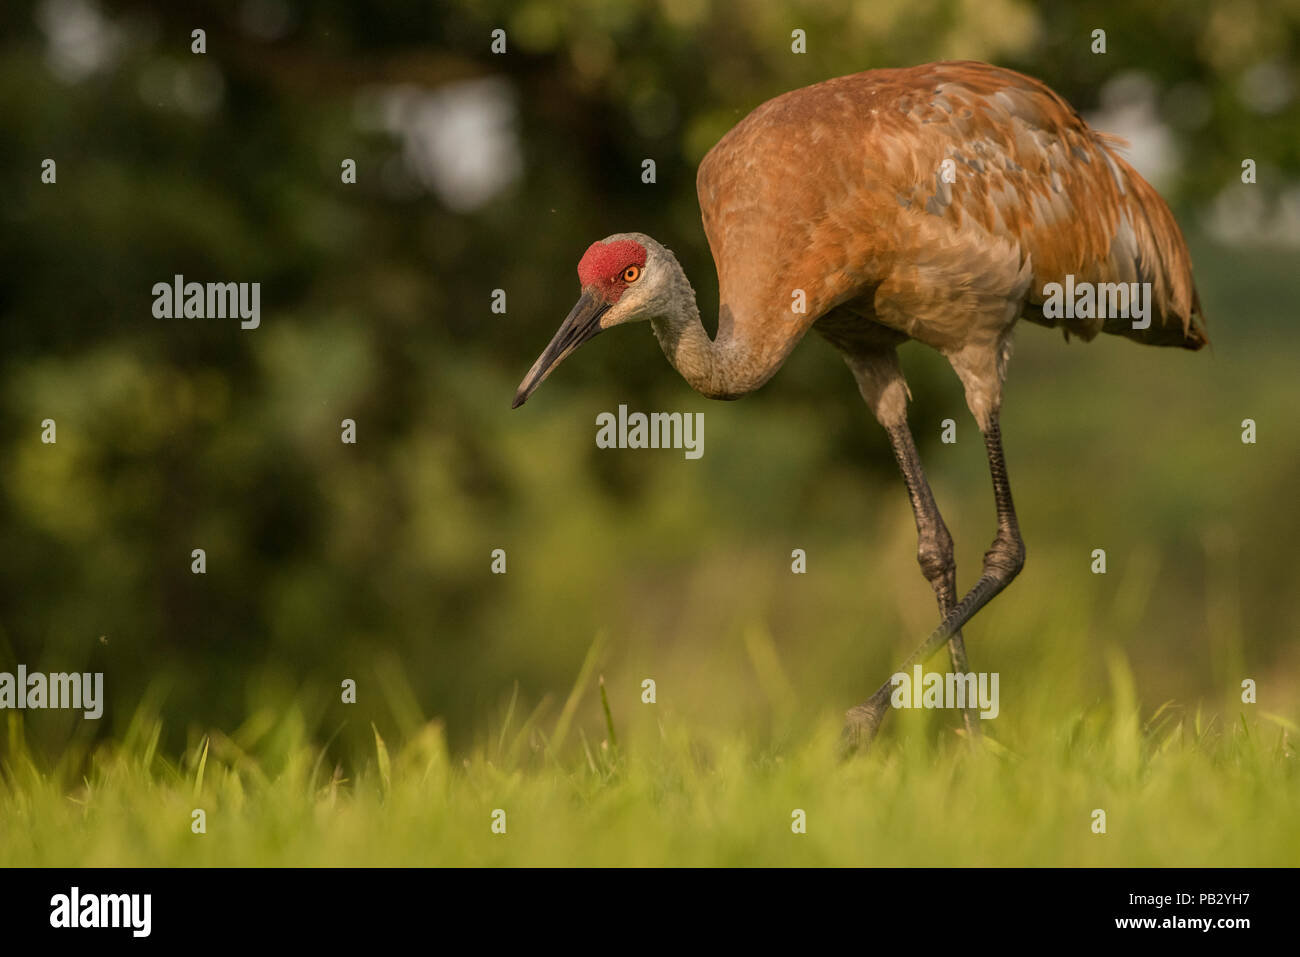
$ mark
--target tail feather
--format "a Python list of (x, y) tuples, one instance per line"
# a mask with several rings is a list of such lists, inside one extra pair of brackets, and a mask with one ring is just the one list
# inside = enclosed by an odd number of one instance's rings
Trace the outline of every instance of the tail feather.
[[(1127, 319), (1106, 323), (1102, 331), (1127, 337), (1146, 344), (1198, 350), (1209, 343), (1205, 328), (1205, 318), (1194, 282), (1191, 259), (1181, 232), (1168, 206), (1155, 190), (1121, 157), (1112, 153), (1112, 158), (1122, 170), (1127, 188), (1125, 198), (1135, 239), (1137, 273), (1141, 281), (1150, 283), (1152, 315), (1147, 329), (1135, 329)], [(1113, 148), (1116, 137), (1100, 136), (1104, 148)]]

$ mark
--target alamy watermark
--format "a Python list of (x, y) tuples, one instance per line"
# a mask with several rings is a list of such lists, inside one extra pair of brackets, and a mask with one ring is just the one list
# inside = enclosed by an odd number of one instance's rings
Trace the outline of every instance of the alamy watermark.
[(626, 404), (619, 404), (617, 413), (603, 412), (596, 416), (596, 444), (598, 448), (637, 449), (641, 448), (666, 449), (684, 449), (685, 459), (699, 459), (704, 454), (703, 433), (703, 413), (628, 413)]
[(103, 673), (28, 673), (26, 666), (19, 664), (16, 673), (0, 672), (0, 709), (66, 709), (83, 710), (85, 719), (98, 720), (103, 714)]
[(130, 928), (134, 937), (141, 938), (151, 936), (151, 893), (114, 894), (83, 894), (77, 886), (73, 886), (68, 894), (57, 894), (51, 897), (50, 926), (54, 928)]
[(158, 282), (153, 285), (153, 315), (157, 318), (241, 318), (240, 327), (246, 330), (256, 329), (260, 324), (260, 282), (185, 282), (182, 274), (176, 274), (172, 282)]
[(1066, 274), (1065, 283), (1046, 283), (1043, 288), (1044, 301), (1042, 307), (1044, 317), (1050, 319), (1130, 318), (1134, 329), (1150, 328), (1152, 298), (1151, 283), (1076, 282), (1073, 274)]
[(921, 664), (916, 664), (911, 676), (901, 671), (890, 677), (894, 689), (891, 695), (891, 705), (897, 709), (921, 708), (934, 709), (953, 709), (978, 708), (981, 720), (996, 718), (1000, 711), (999, 696), (999, 673), (924, 673)]

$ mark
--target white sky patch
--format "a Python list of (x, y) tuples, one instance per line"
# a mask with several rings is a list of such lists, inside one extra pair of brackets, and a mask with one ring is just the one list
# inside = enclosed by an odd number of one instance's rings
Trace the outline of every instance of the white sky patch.
[(1162, 120), (1158, 106), (1158, 91), (1154, 83), (1143, 74), (1129, 71), (1118, 75), (1104, 85), (1100, 94), (1100, 109), (1083, 117), (1096, 130), (1117, 135), (1129, 141), (1130, 147), (1122, 153), (1130, 164), (1159, 191), (1168, 186), (1182, 162), (1171, 129)]
[(96, 5), (85, 0), (44, 0), (37, 8), (35, 18), (38, 25), (47, 38), (46, 60), (52, 73), (63, 82), (75, 83), (111, 66), (117, 60), (123, 37), (121, 31), (103, 16)]
[(1216, 241), (1232, 246), (1277, 246), (1300, 249), (1300, 185), (1291, 185), (1278, 195), (1272, 196), (1265, 185), (1243, 185), (1235, 182), (1223, 188), (1211, 205), (1206, 220), (1206, 230)]
[[(1162, 94), (1153, 81), (1142, 73), (1131, 71), (1117, 75), (1101, 89), (1099, 111), (1084, 117), (1093, 128), (1125, 137), (1132, 144), (1125, 157), (1158, 191), (1164, 193), (1179, 170), (1183, 159), (1171, 127), (1164, 122), (1164, 116), (1189, 129), (1202, 125), (1209, 118), (1209, 97), (1200, 90), (1176, 87), (1164, 93), (1164, 110), (1159, 109)], [(1271, 190), (1265, 183), (1266, 173), (1260, 170), (1260, 185), (1245, 185), (1234, 179), (1204, 207), (1204, 227), (1211, 237), (1226, 245), (1300, 247), (1300, 184), (1288, 184)], [(1243, 75), (1238, 91), (1249, 109), (1266, 114), (1285, 108), (1293, 94), (1289, 73), (1272, 61), (1253, 67)], [(1179, 98), (1191, 92), (1190, 102)]]
[(460, 82), (431, 90), (408, 84), (369, 90), (357, 97), (357, 125), (364, 129), (381, 129), (400, 138), (403, 163), (413, 179), (455, 212), (468, 212), (485, 205), (519, 177), (522, 167), (514, 92), (507, 82), (494, 77)]

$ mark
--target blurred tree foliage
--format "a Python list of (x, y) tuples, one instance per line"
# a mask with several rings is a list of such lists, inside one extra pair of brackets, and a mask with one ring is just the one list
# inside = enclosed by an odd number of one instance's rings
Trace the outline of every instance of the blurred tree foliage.
[[(300, 694), (324, 707), (341, 675), (401, 674), (418, 690), (418, 707), (466, 719), (494, 701), (506, 674), (543, 689), (570, 672), (570, 659), (552, 673), (525, 635), (502, 645), (503, 618), (486, 575), (488, 549), (544, 526), (550, 501), (527, 485), (575, 454), (589, 494), (634, 510), (665, 471), (557, 440), (559, 424), (617, 404), (683, 408), (683, 388), (647, 336), (603, 337), (547, 384), (526, 426), (506, 417), (512, 390), (576, 295), (575, 263), (589, 242), (614, 231), (644, 230), (674, 246), (696, 283), (708, 325), (718, 302), (693, 186), (698, 160), (745, 113), (774, 94), (840, 74), (943, 58), (984, 58), (1040, 76), (1082, 110), (1096, 109), (1105, 83), (1128, 70), (1147, 76), (1185, 160), (1165, 191), (1180, 211), (1200, 209), (1254, 157), (1261, 166), (1261, 189), (1278, 191), (1300, 166), (1300, 102), (1294, 94), (1300, 3), (1233, 0), (1034, 5), (1016, 0), (547, 0), (116, 2), (10, 0), (0, 15), (0, 329), (0, 667), (106, 670), (115, 701), (105, 728), (130, 717), (124, 707), (165, 677), (172, 715), (182, 721), (234, 723), (263, 695)], [(776, 399), (765, 389), (736, 421), (815, 423), (809, 453), (852, 469), (893, 469), (833, 353), (811, 343), (798, 353)], [(178, 273), (189, 279), (262, 282), (262, 328), (245, 333), (232, 322), (154, 319), (151, 286)], [(920, 417), (956, 388), (925, 363), (913, 373)], [(42, 446), (38, 432), (43, 418), (58, 421), (58, 446)], [(359, 422), (359, 446), (339, 443), (339, 421)], [(190, 574), (193, 547), (207, 549), (207, 577)], [(805, 501), (822, 493), (811, 479), (790, 481)], [(488, 311), (496, 288), (509, 294), (505, 317)], [(357, 161), (356, 185), (339, 182), (343, 158)], [(57, 185), (39, 181), (45, 157), (57, 160)], [(657, 160), (657, 184), (641, 183), (642, 159)], [(791, 53), (791, 30), (806, 30), (808, 53)], [(1095, 28), (1107, 30), (1107, 54), (1089, 52)], [(190, 52), (193, 29), (206, 30), (206, 54)], [(507, 54), (489, 50), (496, 28), (506, 30)], [(1242, 84), (1266, 109), (1247, 109)]]

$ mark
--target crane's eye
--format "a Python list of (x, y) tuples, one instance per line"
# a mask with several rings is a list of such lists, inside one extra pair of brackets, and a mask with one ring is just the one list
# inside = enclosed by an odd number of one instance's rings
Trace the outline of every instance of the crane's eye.
[(623, 281), (630, 284), (638, 280), (641, 274), (641, 268), (635, 265), (630, 265), (623, 271), (622, 276)]

